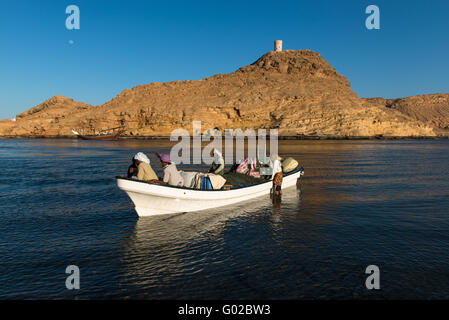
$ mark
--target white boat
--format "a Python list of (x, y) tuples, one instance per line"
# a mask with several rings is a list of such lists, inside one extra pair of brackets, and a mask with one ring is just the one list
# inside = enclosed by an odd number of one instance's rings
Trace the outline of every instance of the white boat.
[[(253, 185), (229, 190), (202, 190), (180, 187), (175, 187), (166, 185), (152, 184), (142, 181), (120, 177), (117, 177), (117, 182), (118, 188), (126, 192), (131, 199), (135, 206), (136, 213), (140, 216), (147, 216), (197, 211), (229, 205), (262, 196), (269, 196), (272, 186), (272, 180)], [(284, 174), (282, 185), (283, 189), (296, 186), (297, 181), (303, 174), (303, 168)]]

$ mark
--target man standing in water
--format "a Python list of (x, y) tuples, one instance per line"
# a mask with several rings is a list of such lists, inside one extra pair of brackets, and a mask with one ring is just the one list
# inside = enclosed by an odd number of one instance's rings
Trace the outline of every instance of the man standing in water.
[(280, 197), (282, 194), (282, 189), (281, 191), (283, 177), (282, 168), (282, 167), (277, 154), (272, 154), (270, 157), (270, 166), (271, 166), (273, 170), (272, 174), (273, 188), (272, 186), (273, 192), (273, 199), (274, 201), (275, 197)]

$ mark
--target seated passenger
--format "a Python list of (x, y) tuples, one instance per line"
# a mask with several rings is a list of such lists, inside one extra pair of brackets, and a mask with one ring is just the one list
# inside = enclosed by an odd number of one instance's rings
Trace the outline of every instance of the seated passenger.
[(137, 179), (138, 171), (137, 162), (133, 156), (132, 163), (128, 169), (127, 177), (130, 179), (130, 178)]
[(177, 186), (182, 187), (183, 185), (183, 179), (180, 173), (177, 169), (175, 164), (170, 161), (170, 156), (167, 154), (162, 154), (160, 155), (156, 154), (159, 156), (161, 163), (162, 168), (163, 166), (164, 172), (163, 183), (166, 184), (173, 186)]
[(152, 182), (156, 180), (158, 180), (158, 178), (156, 174), (150, 165), (150, 160), (144, 153), (140, 152), (134, 156), (134, 160), (137, 166), (138, 171), (137, 175), (137, 179), (143, 181)]
[(214, 160), (211, 167), (209, 171), (209, 173), (220, 174), (218, 175), (223, 175), (224, 171), (224, 160), (222, 155), (218, 149), (214, 148), (211, 153), (214, 157)]

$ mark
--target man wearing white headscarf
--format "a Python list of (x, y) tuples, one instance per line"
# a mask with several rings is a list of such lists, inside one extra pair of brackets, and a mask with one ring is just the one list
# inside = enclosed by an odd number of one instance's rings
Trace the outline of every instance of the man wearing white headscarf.
[(138, 170), (137, 178), (138, 180), (150, 182), (151, 181), (158, 180), (158, 178), (156, 174), (150, 165), (150, 160), (144, 153), (140, 152), (135, 155), (133, 159), (137, 166)]
[(218, 149), (214, 148), (212, 151), (214, 158), (212, 165), (209, 171), (209, 173), (211, 173), (223, 175), (224, 171), (224, 161), (223, 157), (221, 153)]

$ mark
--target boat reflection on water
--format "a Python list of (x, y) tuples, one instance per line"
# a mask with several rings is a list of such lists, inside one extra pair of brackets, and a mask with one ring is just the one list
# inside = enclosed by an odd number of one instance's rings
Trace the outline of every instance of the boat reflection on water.
[(186, 288), (177, 290), (181, 283), (204, 281), (209, 277), (213, 278), (221, 273), (224, 277), (232, 271), (234, 265), (229, 261), (230, 257), (226, 252), (235, 247), (234, 239), (230, 239), (228, 229), (253, 227), (262, 220), (265, 226), (261, 230), (272, 230), (279, 227), (265, 225), (278, 224), (282, 221), (282, 208), (287, 208), (289, 216), (294, 212), (299, 212), (301, 187), (296, 186), (283, 190), (282, 200), (274, 203), (269, 196), (258, 198), (234, 205), (208, 210), (178, 214), (163, 215), (139, 218), (136, 222), (134, 231), (123, 243), (121, 254), (121, 263), (123, 275), (121, 279), (120, 287), (134, 293), (132, 297), (148, 298), (167, 297), (174, 298), (186, 296)]
[(298, 207), (300, 199), (300, 185), (283, 190), (284, 191), (281, 200), (274, 201), (268, 196), (261, 197), (243, 202), (238, 204), (195, 212), (190, 212), (178, 214), (159, 215), (147, 217), (140, 217), (136, 223), (135, 236), (140, 243), (141, 240), (145, 242), (154, 240), (161, 241), (165, 239), (171, 242), (178, 239), (183, 241), (216, 231), (217, 228), (224, 225), (228, 220), (245, 216), (257, 215), (271, 209), (273, 214), (279, 215), (282, 214), (282, 207), (286, 205), (290, 210), (292, 206)]

